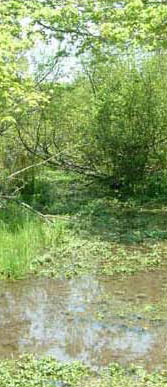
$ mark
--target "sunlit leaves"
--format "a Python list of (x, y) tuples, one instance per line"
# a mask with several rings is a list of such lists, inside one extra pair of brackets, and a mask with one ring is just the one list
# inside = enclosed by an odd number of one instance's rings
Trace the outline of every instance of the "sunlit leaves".
[(150, 2), (142, 0), (126, 0), (122, 1), (104, 0), (89, 1), (89, 0), (82, 1), (78, 0), (73, 0), (61, 2), (55, 2), (43, 0), (42, 2), (38, 0), (34, 6), (35, 12), (32, 18), (38, 24), (42, 23), (43, 29), (52, 35), (56, 37), (59, 29), (64, 35), (67, 33), (72, 35), (75, 40), (80, 42), (80, 51), (91, 49), (96, 44), (97, 39), (100, 43), (100, 48), (105, 44), (118, 46), (123, 48), (127, 48), (127, 44), (133, 46), (144, 46), (153, 49), (157, 47), (164, 46), (166, 41), (167, 27), (167, 4), (159, 1), (154, 2)]
[(29, 74), (29, 65), (27, 57), (27, 53), (32, 46), (32, 42), (28, 37), (27, 33), (29, 28), (29, 24), (26, 20), (26, 9), (24, 0), (21, 4), (18, 0), (2, 0), (0, 4), (0, 125), (3, 129), (6, 122), (5, 128), (16, 124), (16, 115), (19, 109), (20, 113), (28, 110), (35, 106), (37, 107), (41, 102), (43, 94), (36, 90), (35, 91), (34, 83)]

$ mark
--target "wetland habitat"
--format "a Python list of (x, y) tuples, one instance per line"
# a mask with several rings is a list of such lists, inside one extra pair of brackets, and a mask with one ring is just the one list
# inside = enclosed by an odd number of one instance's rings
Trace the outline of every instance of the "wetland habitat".
[(0, 0), (0, 387), (167, 387), (167, 178), (167, 0)]
[[(0, 271), (1, 275), (0, 286), (0, 383), (1, 387), (12, 386), (69, 386), (73, 385), (94, 386), (162, 386), (167, 384), (167, 316), (166, 299), (167, 295), (166, 266), (166, 230), (167, 223), (165, 202), (159, 203), (152, 201), (142, 203), (131, 199), (125, 200), (109, 197), (105, 187), (99, 191), (95, 186), (93, 191), (80, 179), (76, 179), (73, 175), (57, 173), (56, 182), (50, 184), (51, 175), (45, 185), (51, 198), (43, 209), (46, 221), (12, 204), (10, 208), (1, 208), (1, 225), (3, 231), (1, 235)], [(36, 205), (36, 210), (40, 211), (46, 191)]]

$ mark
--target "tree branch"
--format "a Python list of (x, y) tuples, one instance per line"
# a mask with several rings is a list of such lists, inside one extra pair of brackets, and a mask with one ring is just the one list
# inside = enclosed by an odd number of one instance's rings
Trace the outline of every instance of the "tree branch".
[(50, 224), (53, 223), (53, 220), (50, 219), (46, 216), (40, 212), (38, 211), (28, 204), (22, 201), (11, 195), (12, 196), (8, 195), (0, 195), (0, 199), (3, 200), (13, 201), (19, 205), (20, 205), (25, 208), (25, 209), (30, 211), (32, 212), (46, 222)]
[(43, 160), (41, 162), (30, 165), (22, 169), (15, 172), (8, 176), (7, 175), (7, 179), (10, 179), (26, 171), (35, 167), (38, 167), (45, 164), (52, 159), (56, 157), (54, 156), (50, 156), (52, 157), (47, 158), (49, 159)]

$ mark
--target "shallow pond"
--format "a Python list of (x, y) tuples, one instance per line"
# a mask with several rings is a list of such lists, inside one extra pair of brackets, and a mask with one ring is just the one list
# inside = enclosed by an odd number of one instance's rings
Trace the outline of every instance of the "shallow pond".
[(166, 306), (167, 294), (167, 278), (165, 270), (156, 272), (144, 273), (124, 278), (98, 278), (85, 277), (80, 279), (68, 280), (35, 279), (31, 280), (11, 282), (0, 282), (0, 358), (9, 358), (27, 352), (43, 355), (51, 355), (61, 361), (72, 361), (77, 359), (97, 368), (108, 364), (115, 360), (124, 363), (132, 362), (143, 365), (150, 369), (166, 366), (167, 352), (167, 310)]

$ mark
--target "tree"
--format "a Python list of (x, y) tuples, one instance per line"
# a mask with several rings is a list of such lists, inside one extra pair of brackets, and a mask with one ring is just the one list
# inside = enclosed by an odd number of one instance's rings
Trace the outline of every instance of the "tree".
[[(1, 75), (0, 108), (1, 164), (12, 149), (12, 160), (16, 159), (16, 163), (9, 163), (16, 169), (26, 165), (36, 157), (47, 160), (50, 165), (73, 169), (91, 175), (110, 177), (130, 185), (133, 176), (134, 184), (137, 175), (142, 179), (150, 160), (157, 159), (153, 150), (160, 154), (158, 147), (165, 135), (165, 115), (166, 109), (164, 99), (158, 85), (160, 75), (154, 76), (155, 66), (146, 68), (144, 63), (149, 61), (148, 51), (156, 52), (166, 48), (167, 21), (167, 3), (163, 1), (133, 0), (116, 1), (112, 0), (34, 0), (30, 1), (1, 0), (0, 9), (0, 44), (1, 58), (0, 65)], [(70, 85), (57, 84), (48, 78), (61, 57), (72, 53), (86, 62), (85, 72), (87, 79), (82, 75), (76, 80), (72, 80)], [(50, 47), (51, 40), (60, 42), (59, 46), (50, 56), (49, 72), (47, 60), (35, 68), (35, 74), (30, 71), (28, 56), (35, 43), (43, 41), (46, 46)], [(134, 64), (126, 65), (125, 62), (130, 54), (134, 57)], [(148, 59), (141, 65), (135, 63), (138, 56)], [(124, 55), (125, 60), (116, 60)], [(129, 160), (135, 160), (133, 167)], [(65, 42), (63, 51), (61, 42)], [(145, 118), (142, 123), (143, 114)]]
[(0, 2), (0, 137), (1, 135), (0, 152), (1, 178), (4, 186), (6, 180), (5, 175), (23, 166), (28, 162), (29, 157), (23, 149), (20, 142), (17, 134), (17, 130), (21, 116), (30, 115), (42, 110), (42, 104), (47, 101), (47, 97), (37, 88), (31, 75), (30, 76), (27, 54), (33, 45), (33, 39), (28, 39), (28, 28), (24, 22), (26, 13), (25, 4), (18, 1), (6, 0)]
[(28, 6), (33, 25), (37, 26), (39, 33), (43, 34), (47, 40), (52, 37), (59, 39), (63, 39), (68, 37), (70, 43), (76, 43), (76, 51), (78, 54), (86, 50), (90, 50), (94, 52), (109, 48), (110, 50), (116, 47), (122, 49), (126, 49), (131, 46), (149, 48), (149, 49), (166, 48), (167, 44), (166, 38), (167, 32), (167, 1), (131, 0), (116, 1), (114, 0), (98, 0), (94, 1), (90, 0), (76, 0), (52, 1), (45, 0), (41, 1), (34, 0)]

